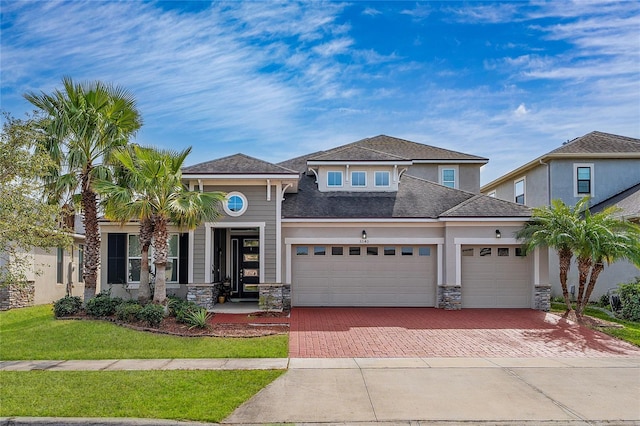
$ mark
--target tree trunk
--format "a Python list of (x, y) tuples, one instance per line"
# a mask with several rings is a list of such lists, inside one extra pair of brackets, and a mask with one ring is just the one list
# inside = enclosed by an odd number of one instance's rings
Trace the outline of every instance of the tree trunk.
[(84, 287), (84, 303), (95, 296), (97, 285), (97, 273), (100, 262), (100, 238), (97, 214), (97, 196), (91, 187), (91, 177), (90, 177), (92, 166), (88, 166), (82, 176), (82, 206), (84, 215), (83, 219), (85, 230), (85, 246), (83, 271)]
[(160, 217), (156, 217), (154, 231), (154, 239), (153, 244), (155, 255), (154, 263), (156, 267), (155, 286), (153, 301), (155, 303), (165, 305), (166, 303), (166, 265), (168, 254), (168, 244), (167, 219), (159, 216)]
[(140, 231), (139, 236), (141, 248), (141, 262), (140, 283), (138, 295), (138, 301), (142, 304), (148, 303), (151, 298), (149, 263), (149, 249), (151, 245), (153, 233), (153, 219), (142, 219), (140, 223)]
[(581, 320), (584, 306), (583, 302), (585, 289), (591, 267), (591, 259), (587, 257), (578, 257), (579, 285), (576, 304), (576, 315), (579, 321)]
[(564, 301), (565, 299), (566, 309), (565, 316), (567, 316), (572, 312), (572, 308), (567, 285), (567, 278), (570, 267), (572, 255), (571, 251), (567, 249), (562, 249), (558, 251), (559, 258), (560, 280)]
[(592, 265), (588, 286), (587, 284), (586, 292), (585, 296), (583, 300), (583, 305), (580, 312), (584, 312), (584, 308), (585, 308), (589, 301), (599, 275), (604, 269), (604, 265), (602, 262), (598, 262)]

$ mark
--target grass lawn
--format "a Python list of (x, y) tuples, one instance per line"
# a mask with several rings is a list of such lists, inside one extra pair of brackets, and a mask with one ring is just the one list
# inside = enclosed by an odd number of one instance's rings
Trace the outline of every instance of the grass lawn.
[(123, 359), (190, 358), (275, 358), (288, 356), (288, 336), (282, 335), (254, 338), (184, 337), (170, 336), (137, 331), (100, 321), (54, 320), (51, 304), (12, 310), (0, 313), (0, 360), (65, 360), (88, 359)]
[[(584, 314), (586, 315), (623, 325), (623, 328), (612, 328), (614, 327), (602, 328), (598, 327), (597, 330), (609, 335), (631, 343), (637, 346), (640, 346), (640, 323), (628, 321), (610, 317), (606, 313), (590, 307), (586, 307)], [(562, 313), (565, 311), (565, 304), (561, 303), (553, 302), (551, 308), (551, 312)]]
[(45, 417), (125, 417), (171, 419), (218, 422), (228, 416), (234, 409), (284, 372), (276, 370), (264, 371), (83, 371), (58, 372), (42, 371), (20, 372), (0, 371), (0, 417), (24, 416)]

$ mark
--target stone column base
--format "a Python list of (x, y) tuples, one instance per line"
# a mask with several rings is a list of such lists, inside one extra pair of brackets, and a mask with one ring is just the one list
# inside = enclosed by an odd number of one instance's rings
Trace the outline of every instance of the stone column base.
[(460, 310), (461, 308), (462, 297), (461, 292), (461, 286), (457, 285), (445, 285), (441, 286), (438, 286), (438, 308), (449, 310)]
[(202, 307), (208, 310), (213, 309), (218, 295), (218, 290), (215, 284), (187, 284), (187, 301), (193, 302)]
[(289, 311), (291, 307), (291, 296), (290, 285), (279, 283), (265, 283), (258, 285), (259, 291), (259, 308), (264, 311), (273, 312)]
[(550, 311), (551, 303), (551, 286), (547, 285), (542, 285), (538, 286), (535, 286), (534, 309), (546, 312)]
[(16, 284), (6, 285), (0, 282), (0, 311), (25, 307), (32, 306), (34, 302), (35, 286), (34, 282), (29, 282), (22, 284)]

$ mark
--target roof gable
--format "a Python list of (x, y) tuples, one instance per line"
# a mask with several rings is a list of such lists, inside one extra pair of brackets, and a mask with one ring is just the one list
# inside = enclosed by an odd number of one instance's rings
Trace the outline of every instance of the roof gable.
[(298, 174), (298, 172), (279, 165), (274, 164), (239, 153), (237, 154), (182, 168), (183, 175), (196, 174), (210, 174), (215, 175), (222, 174), (226, 175), (231, 174), (243, 175), (252, 174)]

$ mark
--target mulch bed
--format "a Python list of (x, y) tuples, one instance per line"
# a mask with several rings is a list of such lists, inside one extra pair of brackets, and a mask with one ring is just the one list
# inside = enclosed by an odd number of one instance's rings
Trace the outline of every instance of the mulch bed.
[[(289, 330), (289, 318), (281, 315), (272, 318), (267, 316), (256, 316), (233, 314), (214, 314), (206, 329), (195, 328), (189, 329), (189, 325), (177, 322), (175, 317), (165, 317), (158, 328), (150, 327), (145, 323), (141, 322), (127, 323), (117, 320), (115, 316), (98, 318), (81, 313), (73, 316), (57, 318), (63, 320), (84, 320), (107, 321), (112, 322), (120, 326), (141, 331), (185, 337), (258, 337), (282, 334), (287, 334)], [(225, 317), (227, 321), (216, 320), (220, 315)]]

